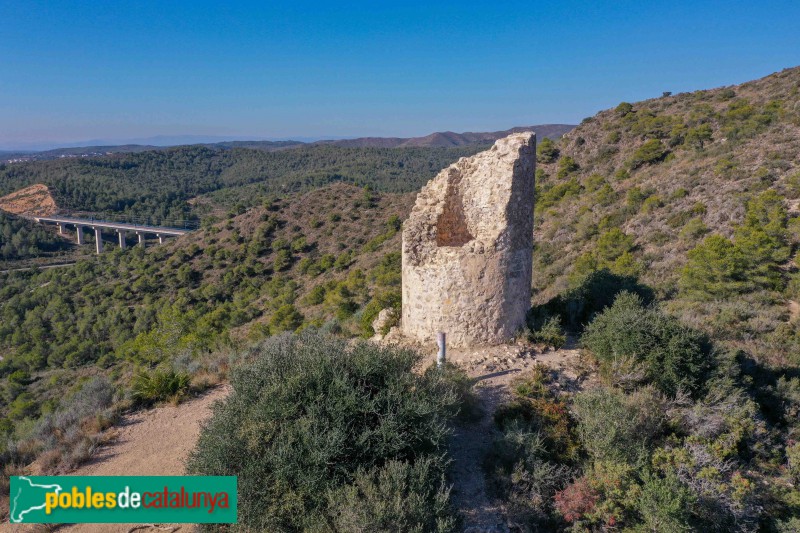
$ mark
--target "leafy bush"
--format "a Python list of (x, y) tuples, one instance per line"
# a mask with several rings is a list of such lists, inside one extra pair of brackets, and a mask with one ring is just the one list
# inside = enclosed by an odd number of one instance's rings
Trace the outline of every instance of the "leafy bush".
[(696, 496), (673, 475), (668, 475), (662, 478), (651, 474), (645, 474), (640, 496), (638, 500), (638, 508), (645, 526), (650, 531), (657, 531), (667, 533), (678, 533), (691, 530), (690, 517), (690, 510), (696, 500)]
[(303, 324), (304, 318), (302, 314), (291, 304), (286, 304), (279, 307), (275, 312), (270, 319), (269, 328), (270, 333), (274, 335), (286, 331), (295, 331)]
[(593, 460), (598, 461), (626, 462), (635, 464), (645, 459), (652, 441), (663, 432), (665, 420), (665, 402), (658, 392), (650, 388), (644, 388), (628, 396), (619, 389), (601, 388), (586, 390), (576, 396), (573, 405), (574, 415), (578, 422), (577, 432), (581, 442)]
[(593, 460), (587, 467), (583, 476), (573, 481), (555, 496), (555, 506), (560, 515), (568, 522), (573, 523), (573, 530), (601, 531), (606, 530), (623, 529), (625, 525), (638, 523), (639, 517), (636, 509), (637, 499), (641, 491), (636, 468), (625, 463)]
[(625, 117), (633, 111), (633, 105), (627, 102), (622, 102), (614, 109), (620, 117)]
[[(295, 336), (285, 335), (268, 339), (250, 351), (253, 361), (234, 372), (231, 381), (233, 391), (226, 401), (217, 405), (190, 458), (189, 471), (195, 474), (239, 476), (239, 528), (259, 530), (319, 530), (328, 521), (342, 520), (341, 525), (367, 523), (366, 530), (380, 530), (381, 524), (398, 510), (396, 504), (376, 501), (376, 493), (389, 492), (409, 505), (427, 498), (428, 504), (406, 509), (409, 526), (449, 523), (444, 508), (446, 498), (439, 473), (444, 470), (448, 420), (457, 412), (458, 394), (445, 373), (433, 369), (422, 375), (413, 372), (420, 362), (420, 356), (412, 351), (380, 347), (364, 341), (354, 344), (310, 331)], [(330, 507), (330, 501), (367, 506), (363, 511), (351, 508), (341, 511)], [(369, 516), (368, 509), (381, 514)]]
[(685, 144), (694, 148), (700, 152), (706, 144), (712, 141), (713, 129), (707, 124), (702, 124), (696, 127), (689, 128), (685, 138)]
[(689, 260), (681, 273), (680, 284), (682, 290), (692, 296), (704, 299), (712, 297), (726, 297), (742, 291), (747, 287), (745, 258), (729, 239), (719, 235), (711, 235), (688, 253)]
[(566, 177), (575, 172), (580, 168), (576, 161), (571, 157), (568, 156), (560, 158), (558, 166), (557, 177), (560, 179), (566, 178)]
[(597, 244), (597, 257), (602, 261), (613, 261), (623, 254), (632, 250), (634, 245), (634, 241), (632, 237), (626, 234), (618, 228), (612, 228), (600, 237)]
[(788, 471), (795, 483), (800, 483), (800, 441), (790, 446), (787, 446), (786, 450)]
[(368, 338), (376, 334), (386, 335), (389, 331), (375, 331), (372, 325), (380, 312), (384, 309), (389, 308), (393, 310), (394, 320), (388, 321), (391, 326), (396, 325), (396, 319), (399, 319), (400, 312), (401, 298), (399, 291), (393, 290), (378, 293), (369, 301), (362, 311), (359, 323), (363, 337)]
[(559, 203), (562, 199), (579, 195), (583, 191), (578, 179), (572, 178), (565, 182), (557, 184), (549, 188), (539, 188), (536, 195), (537, 199), (535, 206), (536, 211), (540, 212)]
[(134, 377), (131, 388), (133, 400), (138, 404), (147, 406), (162, 401), (176, 401), (182, 398), (189, 392), (190, 378), (188, 374), (177, 372), (171, 369), (158, 369), (153, 371), (141, 370)]
[(618, 294), (624, 290), (636, 294), (645, 302), (652, 302), (655, 296), (651, 289), (639, 283), (635, 277), (628, 275), (621, 275), (613, 272), (607, 268), (593, 269), (573, 279), (574, 287), (540, 307), (544, 309), (535, 308), (535, 313), (546, 313), (550, 315), (558, 315), (562, 317), (562, 322), (572, 329), (580, 330), (595, 315), (611, 305)]
[(781, 278), (780, 266), (789, 260), (791, 249), (787, 241), (787, 211), (783, 204), (783, 198), (772, 189), (747, 202), (744, 222), (736, 228), (735, 240), (736, 246), (740, 251), (748, 269), (747, 275), (752, 281), (761, 286), (769, 288), (778, 288)]
[(551, 316), (545, 312), (540, 308), (534, 308), (529, 311), (527, 318), (528, 331), (528, 337), (531, 342), (544, 344), (558, 348), (563, 347), (566, 342), (566, 336), (562, 326), (561, 317), (557, 315)]
[(544, 138), (537, 146), (537, 162), (545, 164), (554, 162), (559, 157), (559, 151), (554, 142), (548, 138)]
[(328, 511), (336, 531), (347, 532), (355, 531), (390, 532), (400, 531), (418, 533), (455, 531), (457, 522), (453, 515), (449, 500), (449, 490), (445, 484), (440, 462), (428, 457), (413, 463), (390, 460), (385, 465), (366, 472), (361, 471), (356, 474), (354, 482), (330, 493), (328, 505)]
[(710, 367), (710, 346), (703, 335), (681, 324), (678, 320), (663, 313), (655, 307), (644, 306), (639, 296), (624, 291), (616, 297), (613, 305), (600, 314), (589, 324), (581, 338), (582, 342), (598, 359), (607, 376), (620, 361), (629, 360), (633, 363), (642, 365), (645, 379), (657, 385), (666, 394), (674, 395), (680, 390), (696, 395), (700, 391)]
[(650, 139), (641, 145), (634, 153), (629, 161), (630, 169), (635, 169), (645, 165), (657, 163), (663, 160), (668, 153), (668, 151), (659, 139)]
[(744, 222), (735, 229), (735, 243), (719, 235), (711, 235), (688, 254), (689, 260), (681, 274), (681, 288), (687, 294), (699, 299), (707, 299), (711, 297), (729, 297), (735, 294), (759, 288), (780, 289), (783, 282), (783, 264), (791, 257), (791, 247), (788, 241), (787, 224), (787, 213), (780, 195), (770, 190), (747, 202)]

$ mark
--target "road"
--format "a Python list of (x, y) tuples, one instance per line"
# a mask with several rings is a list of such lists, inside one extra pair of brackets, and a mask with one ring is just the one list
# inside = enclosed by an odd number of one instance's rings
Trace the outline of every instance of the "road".
[(58, 268), (72, 266), (76, 264), (75, 262), (71, 262), (67, 263), (56, 264), (46, 265), (39, 265), (28, 267), (10, 269), (0, 270), (0, 274), (3, 274), (12, 272), (27, 271), (37, 269), (43, 270), (46, 269)]

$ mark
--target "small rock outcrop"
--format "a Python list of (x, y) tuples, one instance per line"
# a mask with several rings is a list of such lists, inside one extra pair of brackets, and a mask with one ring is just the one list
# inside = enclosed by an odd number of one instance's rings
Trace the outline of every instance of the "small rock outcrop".
[(460, 160), (442, 171), (421, 190), (408, 220), (404, 223), (402, 253), (402, 335), (427, 343), (433, 342), (438, 331), (446, 332), (448, 345), (459, 346), (503, 343), (510, 339), (523, 324), (530, 305), (532, 267), (535, 152), (535, 133), (527, 132), (514, 134), (499, 140), (487, 151)]

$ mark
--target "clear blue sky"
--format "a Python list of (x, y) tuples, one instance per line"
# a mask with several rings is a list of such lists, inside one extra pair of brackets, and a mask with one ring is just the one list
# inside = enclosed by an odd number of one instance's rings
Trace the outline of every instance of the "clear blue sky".
[(662, 91), (679, 92), (742, 82), (800, 63), (800, 1), (565, 1), (515, 2), (493, 1), (312, 2), (228, 1), (88, 2), (1, 0), (0, 5), (0, 144), (185, 134), (260, 137), (360, 136), (412, 136), (441, 130), (481, 131), (548, 122), (573, 123), (624, 100), (632, 101), (660, 95)]

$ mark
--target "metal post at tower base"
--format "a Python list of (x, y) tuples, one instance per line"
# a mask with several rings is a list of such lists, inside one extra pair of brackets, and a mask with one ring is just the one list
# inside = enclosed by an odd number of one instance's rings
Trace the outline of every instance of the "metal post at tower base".
[(437, 335), (438, 352), (437, 357), (437, 367), (441, 368), (445, 364), (446, 360), (446, 336), (444, 332), (438, 332)]

